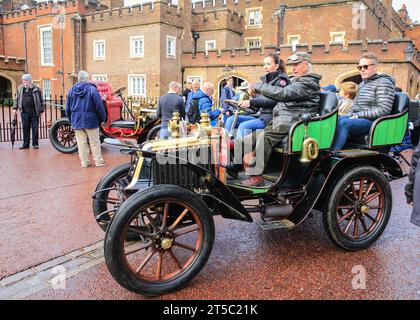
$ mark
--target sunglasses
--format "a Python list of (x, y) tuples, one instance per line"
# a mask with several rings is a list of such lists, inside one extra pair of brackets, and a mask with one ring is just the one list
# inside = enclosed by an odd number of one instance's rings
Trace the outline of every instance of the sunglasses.
[(376, 65), (374, 64), (369, 64), (367, 65), (357, 66), (357, 68), (360, 72), (363, 68), (363, 70), (366, 70), (370, 67), (368, 66)]

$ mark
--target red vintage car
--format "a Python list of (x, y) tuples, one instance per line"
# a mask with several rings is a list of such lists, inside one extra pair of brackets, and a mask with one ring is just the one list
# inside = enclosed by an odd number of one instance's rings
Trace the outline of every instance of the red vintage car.
[[(148, 105), (140, 104), (136, 106), (133, 103), (131, 108), (128, 107), (128, 103), (124, 97), (123, 92), (126, 88), (121, 88), (114, 92), (108, 82), (92, 81), (96, 86), (103, 100), (107, 117), (106, 121), (100, 127), (100, 133), (101, 143), (105, 138), (124, 139), (130, 139), (134, 140), (139, 144), (147, 140), (155, 138), (160, 129), (160, 119), (156, 117), (156, 110), (153, 105), (153, 101), (148, 101)], [(56, 121), (51, 125), (50, 132), (50, 139), (51, 143), (56, 150), (65, 153), (73, 153), (77, 152), (77, 143), (74, 131), (69, 120), (65, 115), (64, 110), (62, 110), (62, 118)], [(124, 107), (129, 119), (124, 119)]]

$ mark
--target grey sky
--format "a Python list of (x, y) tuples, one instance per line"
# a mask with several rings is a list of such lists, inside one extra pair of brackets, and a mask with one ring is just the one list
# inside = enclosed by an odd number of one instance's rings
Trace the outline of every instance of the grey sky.
[(402, 7), (402, 4), (406, 4), (409, 15), (413, 22), (416, 21), (420, 23), (420, 1), (418, 0), (393, 0), (393, 6), (396, 11)]

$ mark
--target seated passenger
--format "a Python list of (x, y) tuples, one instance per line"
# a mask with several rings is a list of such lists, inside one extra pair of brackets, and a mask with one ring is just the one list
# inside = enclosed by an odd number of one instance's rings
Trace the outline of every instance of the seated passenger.
[[(258, 186), (263, 184), (264, 180), (262, 174), (268, 163), (272, 150), (284, 137), (288, 135), (289, 130), (294, 123), (300, 120), (303, 114), (308, 114), (315, 116), (318, 112), (320, 97), (320, 84), (321, 76), (312, 72), (311, 57), (307, 52), (298, 52), (287, 58), (287, 64), (292, 66), (293, 77), (288, 85), (284, 88), (267, 84), (255, 84), (255, 90), (256, 92), (279, 101), (273, 111), (273, 121), (264, 129), (264, 133), (258, 136), (256, 146), (257, 161), (250, 178), (242, 182), (243, 185), (250, 186)], [(262, 160), (257, 156), (263, 156)]]
[[(273, 108), (277, 105), (278, 101), (259, 93), (256, 97), (241, 102), (240, 106), (243, 108), (247, 108), (251, 107), (259, 111), (255, 115), (239, 115), (236, 122), (235, 128), (232, 127), (234, 117), (229, 117), (226, 121), (225, 129), (229, 132), (234, 129), (238, 128), (236, 136), (239, 139), (250, 133), (254, 130), (263, 129), (272, 121), (273, 115)], [(285, 87), (289, 82), (289, 78), (285, 73), (285, 68), (284, 61), (280, 59), (278, 55), (271, 53), (264, 58), (264, 65), (263, 67), (266, 74), (260, 78), (262, 83), (272, 86)]]
[(236, 87), (235, 90), (235, 95), (233, 99), (233, 100), (238, 101), (249, 100), (250, 97), (248, 92), (249, 86), (248, 82), (244, 81), (243, 81), (240, 86)]
[(338, 115), (341, 116), (348, 114), (353, 105), (354, 101), (354, 99), (356, 96), (358, 88), (358, 85), (353, 82), (349, 81), (341, 84), (340, 87), (339, 95), (341, 99), (338, 104)]
[(377, 74), (377, 68), (378, 60), (374, 53), (365, 53), (360, 58), (358, 68), (362, 78), (362, 82), (359, 86), (359, 90), (349, 114), (339, 117), (335, 141), (332, 150), (341, 150), (344, 146), (349, 136), (357, 136), (364, 135), (369, 133), (372, 122), (376, 119), (391, 114), (393, 102), (395, 92), (394, 79), (390, 76), (383, 74)]
[(198, 106), (199, 114), (206, 112), (208, 113), (210, 120), (210, 125), (215, 126), (221, 111), (220, 109), (213, 110), (214, 101), (212, 97), (214, 93), (214, 86), (211, 82), (207, 82), (202, 85), (202, 90), (198, 90), (191, 98), (198, 101)]

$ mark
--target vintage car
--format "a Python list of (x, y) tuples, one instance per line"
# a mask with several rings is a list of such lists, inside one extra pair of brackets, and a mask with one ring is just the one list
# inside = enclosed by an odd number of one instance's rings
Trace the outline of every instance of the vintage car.
[(214, 216), (249, 222), (256, 220), (260, 227), (269, 230), (297, 228), (315, 209), (322, 213), (324, 226), (330, 239), (341, 248), (351, 251), (366, 249), (378, 239), (386, 228), (392, 209), (392, 194), (389, 181), (405, 175), (396, 160), (388, 155), (389, 148), (401, 143), (407, 128), (409, 97), (404, 93), (396, 93), (391, 114), (374, 121), (369, 134), (350, 141), (342, 151), (330, 151), (337, 125), (337, 96), (331, 93), (322, 93), (318, 115), (312, 118), (306, 115), (290, 129), (289, 135), (273, 151), (269, 166), (264, 175), (265, 187), (247, 187), (239, 183), (245, 173), (240, 173), (238, 179), (230, 179), (226, 172), (228, 146), (225, 142), (226, 135), (222, 129), (210, 127), (206, 115), (189, 135), (168, 140), (149, 141), (138, 147), (127, 148), (125, 152), (131, 154), (131, 162), (116, 168), (101, 179), (93, 196), (93, 210), (97, 221), (106, 232), (104, 246), (106, 264), (114, 279), (126, 289), (148, 296), (160, 295), (182, 288), (203, 268), (211, 252), (215, 236)]
[[(123, 95), (125, 88), (121, 88), (114, 92), (109, 83), (98, 81), (91, 81), (96, 85), (103, 101), (107, 117), (105, 122), (100, 127), (100, 138), (102, 143), (105, 138), (122, 139), (133, 139), (139, 144), (149, 139), (153, 139), (158, 133), (160, 129), (160, 119), (156, 118), (156, 101), (151, 100), (145, 101), (137, 105), (132, 104), (132, 108), (128, 108), (127, 102)], [(53, 123), (50, 128), (50, 140), (53, 147), (58, 151), (64, 153), (75, 153), (78, 149), (75, 134), (72, 128), (69, 120), (65, 115), (64, 109), (62, 109), (62, 117)], [(127, 120), (123, 118), (123, 108), (125, 108), (131, 119)]]

